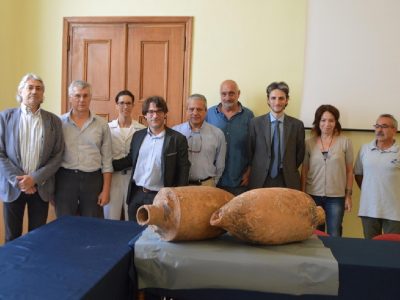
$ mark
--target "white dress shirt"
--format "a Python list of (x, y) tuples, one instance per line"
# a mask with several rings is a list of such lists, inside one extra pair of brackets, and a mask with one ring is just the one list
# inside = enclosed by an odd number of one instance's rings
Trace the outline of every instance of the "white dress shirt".
[(39, 165), (40, 155), (42, 149), (43, 141), (43, 127), (41, 113), (39, 108), (34, 114), (27, 106), (22, 103), (21, 106), (21, 113), (19, 127), (19, 142), (20, 146), (21, 160), (22, 168), (25, 174), (30, 174), (35, 171), (36, 171)]

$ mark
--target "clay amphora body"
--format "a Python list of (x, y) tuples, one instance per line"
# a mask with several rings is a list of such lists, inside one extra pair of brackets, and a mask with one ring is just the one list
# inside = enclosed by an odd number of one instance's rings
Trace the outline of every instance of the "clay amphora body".
[(162, 188), (155, 197), (152, 205), (144, 205), (139, 208), (137, 212), (137, 220), (140, 225), (149, 225), (154, 231), (158, 233), (163, 240), (170, 241), (198, 240), (216, 237), (224, 232), (223, 228), (214, 227), (210, 225), (209, 221), (212, 214), (214, 212), (232, 199), (235, 196), (219, 188), (201, 186), (184, 186), (186, 187)]
[(238, 196), (222, 207), (212, 215), (210, 222), (213, 226), (217, 226), (223, 228), (236, 237), (242, 240), (262, 244), (282, 244), (291, 242), (304, 240), (311, 236), (316, 226), (323, 223), (325, 219), (325, 214), (322, 208), (316, 206), (312, 198), (308, 195), (302, 192), (296, 190), (284, 188), (264, 188), (248, 191)]

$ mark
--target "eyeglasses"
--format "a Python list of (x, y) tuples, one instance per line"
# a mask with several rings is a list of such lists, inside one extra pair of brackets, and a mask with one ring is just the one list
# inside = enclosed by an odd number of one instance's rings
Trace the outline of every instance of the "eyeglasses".
[(188, 137), (188, 151), (192, 153), (200, 153), (202, 148), (202, 138), (200, 133), (194, 133)]
[(383, 125), (378, 124), (374, 124), (373, 127), (376, 129), (380, 129), (378, 128), (384, 129), (393, 128), (393, 126), (390, 126), (386, 124), (381, 124)]
[(128, 106), (128, 107), (133, 105), (133, 103), (131, 102), (126, 102), (120, 101), (122, 102), (117, 102), (118, 106), (123, 107), (124, 105)]
[(153, 115), (155, 114), (160, 115), (165, 112), (162, 110), (148, 110), (146, 113), (146, 114)]

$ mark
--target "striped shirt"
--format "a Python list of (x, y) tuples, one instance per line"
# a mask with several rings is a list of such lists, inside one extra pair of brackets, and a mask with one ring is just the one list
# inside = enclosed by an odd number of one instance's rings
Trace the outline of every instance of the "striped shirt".
[(19, 142), (20, 146), (21, 162), (22, 168), (25, 174), (30, 174), (38, 169), (40, 160), (40, 155), (43, 145), (43, 126), (41, 114), (41, 110), (39, 109), (33, 113), (27, 106), (22, 103), (21, 106), (21, 113), (19, 127)]

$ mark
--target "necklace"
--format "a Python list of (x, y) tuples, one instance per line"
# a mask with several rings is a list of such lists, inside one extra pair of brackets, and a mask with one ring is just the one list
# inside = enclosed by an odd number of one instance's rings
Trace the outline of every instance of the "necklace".
[(324, 143), (323, 142), (321, 136), (320, 137), (321, 144), (322, 148), (322, 151), (321, 151), (325, 161), (328, 157), (328, 154), (333, 140), (333, 136), (332, 136), (328, 146), (326, 150), (325, 149)]

